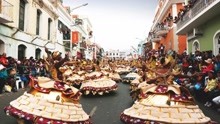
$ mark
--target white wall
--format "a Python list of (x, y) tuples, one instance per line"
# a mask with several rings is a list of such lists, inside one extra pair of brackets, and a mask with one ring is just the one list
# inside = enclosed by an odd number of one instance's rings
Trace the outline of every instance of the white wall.
[[(9, 23), (5, 26), (6, 25), (0, 25), (0, 40), (4, 41), (5, 48), (4, 52), (9, 56), (16, 58), (18, 57), (18, 45), (22, 44), (26, 46), (27, 47), (26, 52), (26, 57), (28, 58), (32, 56), (35, 58), (35, 49), (40, 48), (42, 52), (41, 56), (42, 58), (44, 50), (44, 46), (47, 42), (47, 47), (52, 49), (50, 50), (55, 50), (56, 46), (54, 44), (56, 41), (56, 18), (57, 20), (56, 15), (46, 8), (44, 7), (42, 8), (32, 0), (27, 0), (25, 11), (25, 20), (24, 31), (18, 30), (19, 14), (19, 6), (20, 0), (9, 0), (9, 2), (13, 4), (13, 23)], [(40, 35), (38, 38), (36, 35), (36, 19), (37, 9), (39, 9), (42, 11), (40, 29)], [(48, 44), (48, 37), (47, 35), (48, 29), (48, 18), (52, 18), (51, 31), (51, 35), (52, 43), (51, 40)]]

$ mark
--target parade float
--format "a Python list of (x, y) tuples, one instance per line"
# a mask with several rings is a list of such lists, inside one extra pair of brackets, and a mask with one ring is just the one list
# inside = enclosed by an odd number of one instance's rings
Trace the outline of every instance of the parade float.
[[(163, 124), (195, 124), (193, 123), (202, 124), (207, 124), (211, 123), (211, 119), (205, 116), (199, 106), (195, 104), (195, 102), (189, 91), (184, 87), (175, 82), (174, 77), (181, 75), (181, 70), (174, 65), (175, 61), (173, 61), (172, 57), (168, 56), (164, 62), (164, 66), (160, 66), (159, 68), (148, 68), (148, 71), (152, 71), (146, 75), (146, 80), (141, 82), (140, 80), (134, 80), (133, 85), (131, 92), (131, 96), (135, 101), (133, 105), (129, 108), (123, 111), (120, 116), (121, 121), (127, 124)], [(152, 66), (151, 63), (148, 63), (148, 66)]]

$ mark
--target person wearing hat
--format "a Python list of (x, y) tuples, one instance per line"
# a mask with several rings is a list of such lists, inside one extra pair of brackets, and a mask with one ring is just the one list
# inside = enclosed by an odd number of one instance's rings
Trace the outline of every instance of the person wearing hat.
[(165, 48), (165, 46), (161, 43), (159, 48), (160, 54), (160, 55), (164, 54)]
[(212, 59), (210, 58), (206, 60), (205, 61), (206, 65), (204, 66), (202, 66), (202, 72), (203, 74), (207, 74), (209, 71), (214, 70), (214, 64), (212, 63)]

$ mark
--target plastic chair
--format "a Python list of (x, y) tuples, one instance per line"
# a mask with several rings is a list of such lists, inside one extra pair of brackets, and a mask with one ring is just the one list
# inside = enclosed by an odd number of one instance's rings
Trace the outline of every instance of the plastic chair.
[(20, 84), (22, 89), (23, 87), (24, 89), (24, 83), (21, 79), (20, 76), (16, 76), (16, 87), (18, 91)]

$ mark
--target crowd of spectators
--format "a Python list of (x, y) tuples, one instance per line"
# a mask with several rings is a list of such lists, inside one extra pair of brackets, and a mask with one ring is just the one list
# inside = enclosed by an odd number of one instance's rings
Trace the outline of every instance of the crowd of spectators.
[[(180, 67), (182, 72), (181, 75), (176, 75), (175, 80), (179, 84), (186, 87), (190, 90), (192, 94), (197, 100), (202, 102), (205, 106), (210, 107), (217, 107), (219, 112), (220, 100), (220, 55), (214, 56), (211, 51), (205, 51), (203, 52), (197, 51), (194, 53), (188, 54), (185, 52), (181, 54), (177, 54), (174, 50), (165, 51), (162, 43), (160, 47), (159, 51), (153, 50), (147, 53), (146, 60), (151, 59), (152, 55), (158, 62), (164, 55), (172, 53), (173, 58), (176, 60), (176, 64)], [(34, 59), (31, 56), (29, 59), (25, 58), (19, 61), (11, 57), (7, 57), (4, 52), (0, 57), (0, 92), (2, 92), (5, 87), (9, 85), (12, 88), (11, 91), (16, 92), (17, 88), (16, 87), (16, 77), (19, 77), (23, 81), (25, 86), (28, 86), (29, 76), (49, 76), (49, 72), (46, 71), (46, 62), (42, 59)]]
[[(170, 50), (166, 53), (172, 53), (173, 58), (175, 58), (176, 62), (176, 66), (180, 67), (182, 73), (179, 75), (175, 75), (175, 77), (174, 81), (183, 86), (189, 89), (196, 100), (200, 101), (202, 104), (203, 102), (206, 107), (217, 107), (217, 109), (220, 113), (220, 60), (220, 54), (216, 56), (212, 55), (212, 51), (202, 51), (204, 52), (197, 51), (194, 53), (188, 54), (185, 52), (181, 54), (178, 54), (174, 51)], [(158, 51), (154, 50), (148, 53), (147, 58), (147, 60), (151, 60), (153, 55), (154, 60), (158, 61), (162, 61), (160, 59), (164, 56), (166, 56), (166, 54), (160, 54), (160, 49), (158, 49)]]
[(198, 0), (189, 0), (187, 5), (185, 5), (183, 9), (179, 9), (181, 10), (179, 11), (177, 16), (174, 17), (174, 23), (177, 23), (180, 19), (181, 21), (183, 17), (186, 13), (188, 11), (193, 7)]
[[(24, 87), (27, 87), (29, 82), (29, 76), (35, 76), (33, 77), (40, 76), (47, 76), (48, 74), (46, 70), (46, 68), (45, 63), (43, 59), (35, 59), (32, 57), (28, 58), (30, 59), (25, 58), (22, 60), (17, 60), (11, 57), (6, 56), (6, 53), (2, 53), (4, 54), (0, 55), (0, 93), (2, 93), (4, 91), (9, 91), (7, 92), (13, 91), (11, 92), (16, 92), (20, 86), (22, 84), (20, 83), (15, 84), (18, 80), (24, 83)], [(20, 85), (19, 86), (15, 86), (18, 85)]]

